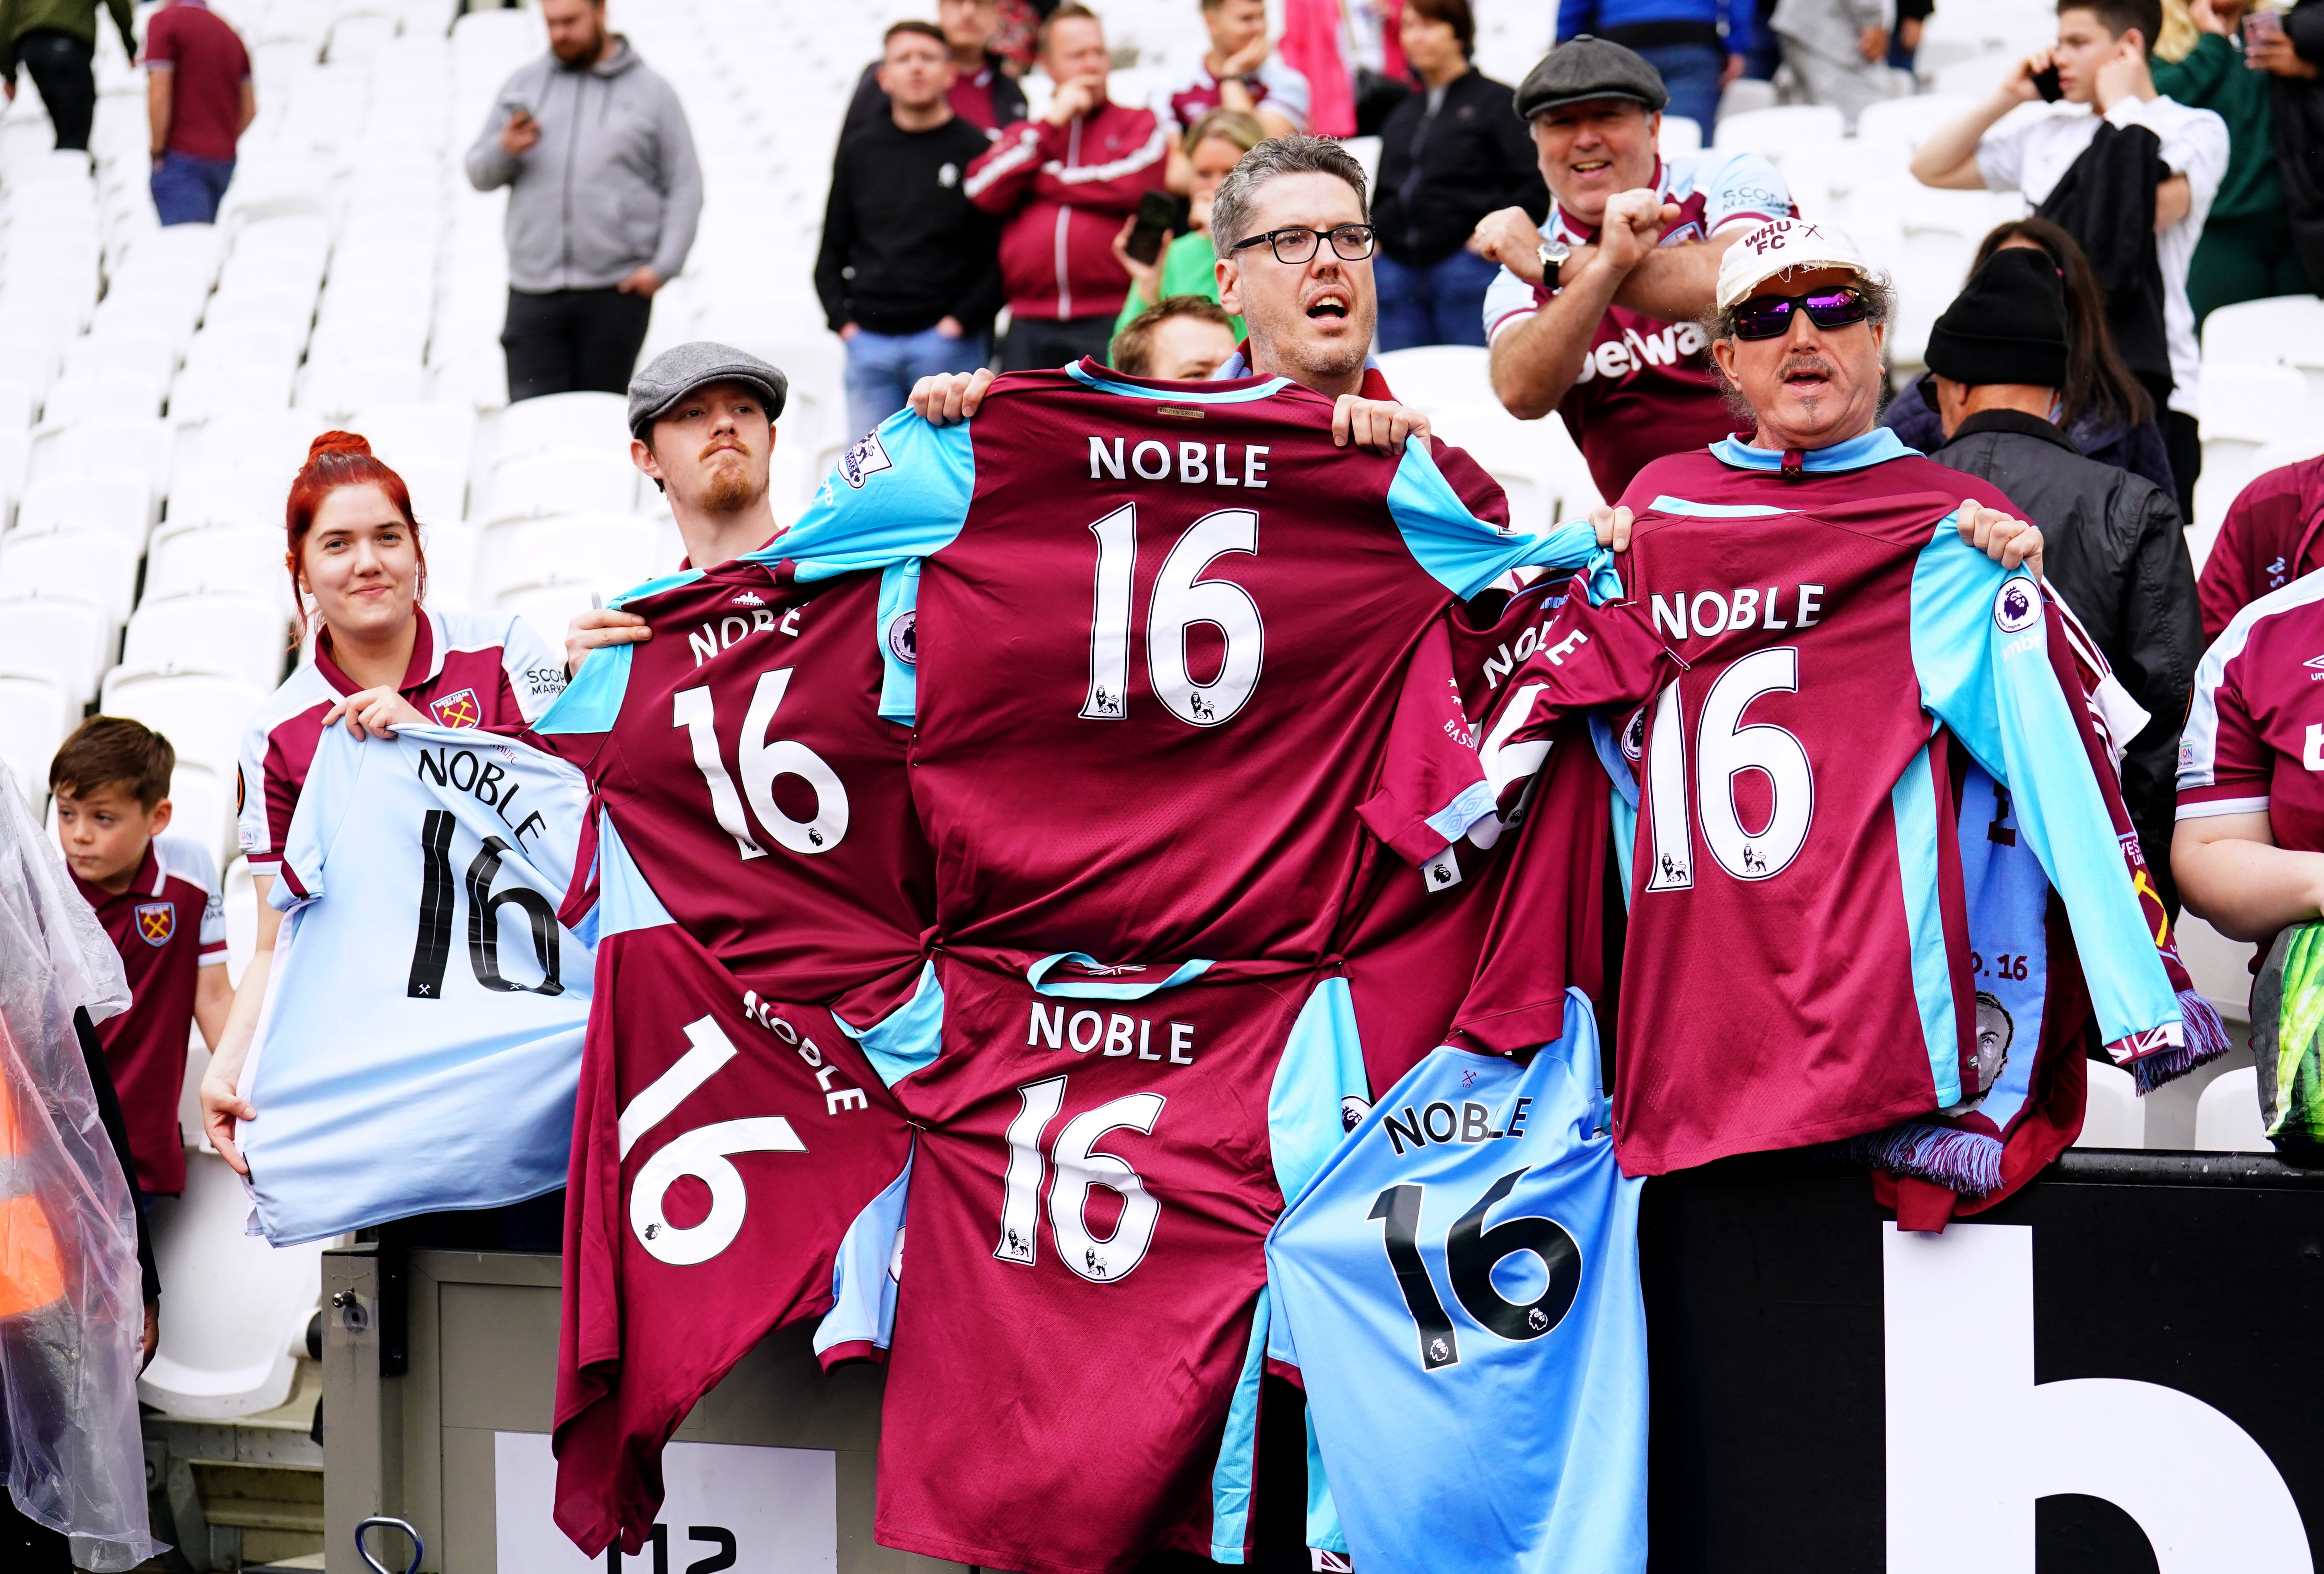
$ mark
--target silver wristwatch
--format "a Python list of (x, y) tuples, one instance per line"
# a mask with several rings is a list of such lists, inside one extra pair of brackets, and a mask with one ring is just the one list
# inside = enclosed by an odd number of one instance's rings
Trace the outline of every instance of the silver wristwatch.
[(1539, 245), (1536, 255), (1543, 272), (1543, 288), (1554, 293), (1560, 286), (1560, 272), (1562, 264), (1571, 257), (1572, 249), (1569, 245), (1556, 238), (1546, 238)]

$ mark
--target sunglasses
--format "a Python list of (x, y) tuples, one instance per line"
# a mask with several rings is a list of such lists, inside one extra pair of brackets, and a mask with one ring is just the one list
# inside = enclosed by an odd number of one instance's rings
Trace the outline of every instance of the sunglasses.
[(1829, 330), (1865, 322), (1871, 312), (1866, 296), (1852, 287), (1839, 287), (1798, 296), (1762, 295), (1748, 300), (1733, 309), (1729, 318), (1736, 338), (1753, 341), (1781, 337), (1791, 329), (1795, 310), (1803, 310), (1815, 327)]

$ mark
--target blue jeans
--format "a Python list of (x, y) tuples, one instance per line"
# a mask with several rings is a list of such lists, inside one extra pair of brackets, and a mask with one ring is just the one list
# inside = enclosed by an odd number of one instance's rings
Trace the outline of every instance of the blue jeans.
[(235, 161), (203, 159), (170, 150), (151, 174), (151, 191), (161, 226), (190, 223), (213, 224), (235, 167)]
[(958, 338), (946, 338), (933, 327), (912, 335), (881, 335), (862, 329), (847, 341), (844, 374), (850, 431), (857, 435), (871, 431), (885, 418), (906, 407), (913, 384), (924, 375), (971, 371), (988, 363), (989, 342), (985, 335), (969, 334)]
[(1720, 79), (1727, 60), (1724, 51), (1712, 44), (1692, 42), (1647, 47), (1636, 51), (1658, 70), (1670, 97), (1665, 113), (1695, 120), (1702, 131), (1703, 146), (1710, 146), (1722, 86)]
[(1382, 351), (1439, 344), (1483, 346), (1487, 343), (1482, 320), (1483, 295), (1498, 271), (1497, 265), (1464, 249), (1425, 267), (1401, 264), (1382, 250), (1375, 253), (1373, 266), (1379, 298), (1378, 334)]

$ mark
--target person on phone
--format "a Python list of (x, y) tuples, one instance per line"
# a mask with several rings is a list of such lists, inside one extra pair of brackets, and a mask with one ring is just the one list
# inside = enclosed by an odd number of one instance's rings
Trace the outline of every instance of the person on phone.
[[(2200, 353), (2187, 286), (2191, 259), (2228, 164), (2228, 128), (2217, 113), (2179, 103), (2158, 91), (2147, 54), (2162, 26), (2162, 0), (2070, 0), (2058, 9), (2058, 41), (2019, 61), (1986, 100), (1924, 141), (1912, 157), (1910, 171), (1924, 185), (1946, 189), (2018, 190), (2031, 208), (2073, 233), (2106, 286), (2116, 347), (2164, 412), (2163, 430), (2182, 514), (2189, 516), (2201, 458), (2198, 429)], [(2089, 107), (2091, 113), (1998, 124), (2016, 107), (2047, 97)], [(2151, 208), (2153, 241), (2119, 222), (2124, 213)], [(2139, 189), (2120, 190), (2125, 178), (2135, 179)]]
[(1115, 105), (1106, 96), (1111, 58), (1100, 18), (1077, 0), (1063, 0), (1041, 25), (1039, 62), (1056, 88), (1044, 116), (1009, 129), (968, 171), (964, 186), (972, 203), (1001, 219), (1001, 263), (1010, 321), (999, 358), (1010, 370), (1058, 366), (1087, 356), (1103, 358), (1128, 290), (1129, 276), (1113, 255), (1113, 238), (1147, 191), (1165, 189), (1170, 133), (1152, 109)]
[(509, 78), (465, 162), (468, 179), (478, 191), (511, 188), (505, 218), (511, 293), (503, 339), (512, 402), (574, 390), (624, 392), (647, 333), (654, 292), (682, 268), (695, 236), (703, 200), (703, 180), (683, 107), (669, 82), (646, 67), (624, 37), (607, 30), (604, 0), (540, 0), (550, 52)]
[(1496, 271), (1491, 261), (1468, 248), (1469, 238), (1486, 215), (1515, 207), (1537, 225), (1546, 215), (1550, 199), (1508, 86), (1485, 77), (1472, 63), (1477, 23), (1468, 0), (1405, 0), (1399, 28), (1401, 48), (1422, 88), (1389, 114), (1382, 131), (1382, 152), (1373, 218), (1379, 240), (1374, 268), (1379, 290), (1379, 344), (1384, 351), (1438, 344), (1485, 345), (1481, 304)]
[[(1200, 116), (1180, 143), (1193, 181), (1187, 206), (1186, 233), (1174, 236), (1166, 230), (1161, 234), (1159, 252), (1141, 259), (1132, 247), (1139, 219), (1133, 214), (1114, 239), (1114, 255), (1132, 282), (1113, 329), (1117, 354), (1122, 332), (1147, 310), (1165, 301), (1188, 295), (1216, 302), (1215, 252), (1209, 235), (1211, 204), (1220, 184), (1245, 153), (1265, 138), (1264, 129), (1257, 116), (1239, 110), (1214, 109)], [(1245, 331), (1240, 318), (1228, 319), (1238, 343)]]
[(860, 436), (904, 406), (911, 387), (923, 375), (974, 369), (989, 358), (991, 324), (1001, 301), (997, 220), (967, 199), (963, 174), (990, 145), (982, 131), (957, 114), (949, 94), (956, 75), (942, 29), (925, 22), (906, 19), (887, 29), (878, 81), (888, 110), (847, 130), (837, 151), (814, 276), (828, 324), (845, 342), (849, 432)]
[[(2209, 109), (2222, 116), (2230, 136), (2227, 167), (2190, 261), (2187, 290), (2197, 331), (2213, 309), (2242, 301), (2308, 292), (2309, 286), (2293, 245), (2283, 187), (2277, 171), (2271, 75), (2246, 63), (2246, 34), (2262, 23), (2282, 25), (2274, 12), (2249, 10), (2248, 0), (2164, 0), (2164, 42), (2157, 43), (2151, 67), (2157, 91), (2181, 104)], [(2172, 24), (2181, 14), (2187, 19), (2183, 30)]]
[(2284, 190), (2292, 240), (2310, 290), (2324, 295), (2324, 0), (2300, 0), (2285, 12), (2261, 10), (2246, 20), (2246, 66), (2271, 76), (2277, 165)]

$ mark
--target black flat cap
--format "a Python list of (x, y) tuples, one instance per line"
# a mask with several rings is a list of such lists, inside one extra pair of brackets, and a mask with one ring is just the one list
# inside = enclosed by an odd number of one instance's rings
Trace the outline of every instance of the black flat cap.
[(2063, 290), (2055, 265), (2044, 252), (2026, 246), (1997, 250), (1969, 281), (1931, 329), (1923, 362), (1934, 373), (1964, 384), (2013, 384), (2060, 389), (2065, 384), (2068, 356), (2068, 318)]
[(788, 379), (781, 370), (744, 350), (708, 341), (693, 341), (668, 349), (635, 375), (628, 389), (627, 414), (632, 435), (642, 440), (650, 425), (696, 388), (715, 381), (738, 381), (757, 389), (765, 400), (770, 421), (779, 418), (787, 399)]
[(1668, 102), (1668, 93), (1655, 68), (1637, 53), (1625, 46), (1582, 33), (1553, 49), (1527, 75), (1515, 95), (1516, 113), (1526, 120), (1544, 111), (1589, 100), (1620, 99), (1638, 103), (1650, 113), (1661, 111)]

